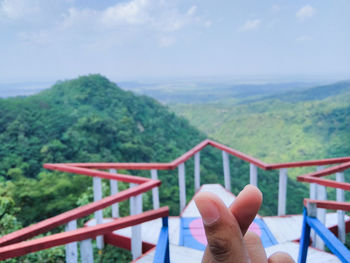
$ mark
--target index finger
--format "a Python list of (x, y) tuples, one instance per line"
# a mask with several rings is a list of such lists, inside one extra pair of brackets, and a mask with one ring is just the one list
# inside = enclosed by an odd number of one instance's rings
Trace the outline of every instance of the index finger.
[(247, 185), (239, 194), (233, 203), (231, 204), (229, 209), (236, 219), (240, 227), (243, 236), (244, 236), (250, 225), (256, 216), (261, 205), (262, 201), (262, 194), (257, 187), (251, 185)]

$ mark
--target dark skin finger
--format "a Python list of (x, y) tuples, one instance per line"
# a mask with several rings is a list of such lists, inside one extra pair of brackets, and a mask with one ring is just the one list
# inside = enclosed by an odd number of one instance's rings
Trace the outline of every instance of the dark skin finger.
[[(256, 234), (246, 233), (249, 226), (256, 216), (262, 201), (262, 194), (256, 187), (248, 185), (241, 192), (231, 206), (228, 209), (223, 202), (215, 195), (211, 193), (203, 192), (196, 195), (195, 201), (201, 215), (208, 243), (203, 257), (202, 262), (229, 262), (246, 263), (250, 262), (255, 263), (275, 263), (275, 260), (282, 260), (286, 257), (284, 253), (280, 253), (276, 258), (272, 257), (271, 262), (266, 257), (265, 251), (261, 243), (260, 239)], [(288, 263), (294, 261), (285, 261)]]

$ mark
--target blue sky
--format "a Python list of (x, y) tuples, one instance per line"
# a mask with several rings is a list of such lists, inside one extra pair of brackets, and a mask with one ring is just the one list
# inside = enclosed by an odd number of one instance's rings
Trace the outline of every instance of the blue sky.
[(42, 81), (72, 78), (89, 73), (100, 73), (116, 81), (176, 78), (232, 78), (277, 77), (350, 79), (350, 0), (317, 0), (313, 1), (261, 0), (252, 1), (248, 0), (126, 0), (122, 1), (98, 0), (0, 0), (0, 81)]

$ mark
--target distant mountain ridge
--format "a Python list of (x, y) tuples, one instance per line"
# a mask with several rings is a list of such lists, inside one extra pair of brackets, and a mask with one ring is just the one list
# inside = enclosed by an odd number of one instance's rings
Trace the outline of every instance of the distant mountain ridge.
[(227, 100), (204, 104), (175, 104), (170, 107), (179, 115), (186, 117), (193, 125), (213, 138), (221, 141), (239, 150), (270, 162), (281, 162), (343, 156), (350, 155), (350, 145), (348, 141), (350, 137), (350, 81), (343, 81), (334, 84), (324, 85), (297, 91), (291, 91), (262, 98), (248, 98), (244, 101), (240, 101), (231, 103)]
[(335, 96), (350, 91), (350, 80), (346, 81), (343, 81), (332, 84), (319, 86), (303, 90), (295, 91), (290, 91), (283, 94), (271, 96), (265, 99), (272, 98), (277, 98), (286, 101), (292, 102), (296, 102), (312, 100), (322, 100), (326, 98), (331, 96)]

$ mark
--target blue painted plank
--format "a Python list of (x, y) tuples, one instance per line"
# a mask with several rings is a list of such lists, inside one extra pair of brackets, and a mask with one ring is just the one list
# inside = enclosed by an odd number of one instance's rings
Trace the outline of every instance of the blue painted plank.
[(346, 263), (350, 263), (350, 252), (334, 234), (320, 222), (317, 218), (309, 217), (307, 215), (307, 222), (310, 227), (315, 230), (315, 231), (322, 239), (325, 243), (328, 248), (343, 262)]
[(276, 239), (271, 232), (268, 227), (262, 219), (256, 218), (255, 218), (253, 222), (257, 224), (259, 226), (261, 233), (260, 237), (264, 248), (266, 248), (274, 245), (278, 243)]
[(306, 261), (308, 249), (310, 241), (310, 227), (307, 222), (307, 211), (304, 207), (303, 216), (302, 234), (301, 236), (299, 249), (298, 262), (299, 263), (305, 263)]
[(159, 237), (156, 248), (154, 259), (153, 263), (168, 263), (170, 262), (169, 253), (169, 244), (168, 225), (168, 217), (164, 217), (163, 220), (163, 226), (160, 232)]

